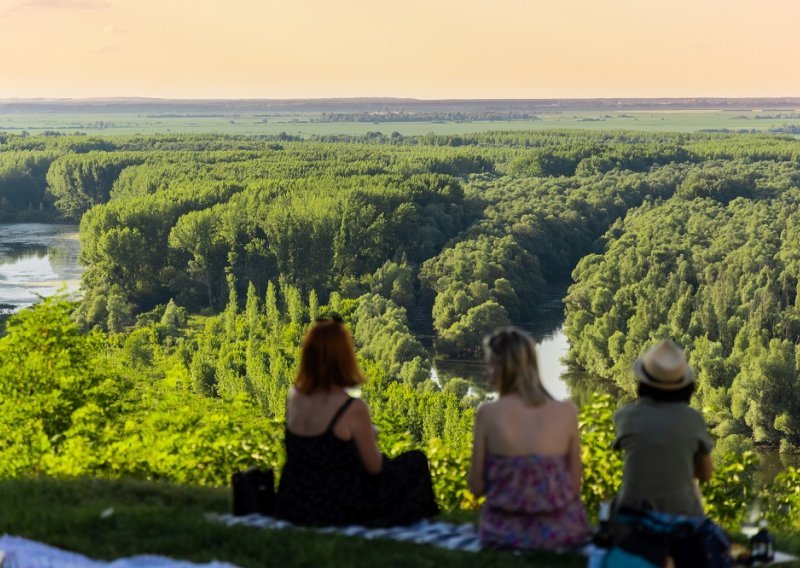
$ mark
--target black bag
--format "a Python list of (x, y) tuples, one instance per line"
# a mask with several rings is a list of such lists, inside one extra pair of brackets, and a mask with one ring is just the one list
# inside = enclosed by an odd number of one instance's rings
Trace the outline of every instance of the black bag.
[(625, 534), (606, 556), (603, 566), (626, 567), (662, 566), (667, 556), (671, 556), (676, 567), (731, 568), (733, 564), (730, 555), (730, 541), (723, 531), (709, 519), (703, 516), (691, 517), (636, 509), (623, 506), (619, 508), (615, 520), (626, 527)]
[(233, 505), (233, 515), (238, 516), (257, 514), (268, 516), (274, 514), (275, 502), (274, 475), (271, 470), (264, 471), (254, 467), (245, 471), (234, 473), (232, 477)]
[(732, 568), (733, 562), (730, 553), (731, 542), (729, 538), (721, 528), (708, 518), (704, 518), (697, 526), (691, 536), (673, 547), (672, 555), (677, 567), (686, 566), (703, 566), (707, 568)]

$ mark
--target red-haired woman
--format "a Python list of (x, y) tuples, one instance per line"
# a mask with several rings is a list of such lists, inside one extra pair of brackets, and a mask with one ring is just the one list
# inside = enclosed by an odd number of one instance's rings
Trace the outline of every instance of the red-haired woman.
[(276, 515), (295, 524), (317, 526), (357, 524), (371, 526), (409, 524), (438, 513), (433, 494), (427, 460), (422, 452), (410, 452), (392, 460), (385, 459), (378, 450), (375, 429), (371, 421), (368, 407), (362, 400), (350, 397), (345, 390), (365, 381), (356, 360), (351, 336), (339, 319), (325, 319), (316, 322), (304, 339), (299, 370), (288, 398), (285, 432), (287, 457), (277, 493)]

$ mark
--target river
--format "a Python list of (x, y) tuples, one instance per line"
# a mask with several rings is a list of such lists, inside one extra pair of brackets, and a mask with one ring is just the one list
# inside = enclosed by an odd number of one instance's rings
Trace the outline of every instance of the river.
[[(573, 394), (564, 378), (569, 371), (562, 361), (569, 349), (569, 343), (563, 329), (565, 317), (563, 299), (567, 294), (568, 282), (551, 286), (544, 294), (539, 306), (537, 317), (529, 321), (523, 322), (519, 325), (531, 334), (537, 342), (537, 359), (541, 378), (545, 387), (554, 398), (561, 400), (573, 398)], [(484, 361), (477, 359), (445, 359), (434, 353), (432, 375), (441, 383), (445, 383), (452, 378), (457, 377), (467, 379), (477, 390), (487, 390), (489, 386), (486, 378)]]
[[(567, 352), (569, 348), (569, 343), (563, 331), (563, 325), (552, 330), (544, 336), (537, 338), (537, 358), (542, 382), (549, 393), (556, 399), (563, 400), (570, 398), (570, 392), (567, 384), (563, 378), (566, 368), (561, 359)], [(488, 388), (484, 362), (478, 359), (444, 359), (435, 357), (431, 375), (436, 377), (437, 382), (445, 383), (452, 378), (459, 377), (467, 380), (478, 389), (484, 390)]]
[(37, 302), (41, 297), (51, 295), (61, 290), (71, 294), (78, 290), (80, 277), (82, 271), (78, 263), (79, 245), (77, 225), (62, 224), (15, 223), (13, 224), (0, 224), (0, 312), (14, 311)]
[[(60, 290), (72, 293), (77, 291), (82, 270), (78, 263), (79, 245), (77, 225), (62, 224), (15, 223), (11, 224), (0, 224), (0, 311), (14, 311), (33, 304), (41, 297), (50, 295)], [(561, 360), (570, 346), (563, 331), (563, 306), (562, 299), (566, 292), (566, 284), (555, 287), (547, 293), (539, 319), (522, 325), (537, 338), (540, 370), (546, 388), (558, 399), (568, 399), (570, 394), (566, 384), (561, 377), (565, 370)], [(478, 387), (486, 387), (483, 361), (479, 360), (443, 360), (435, 357), (434, 369), (445, 381), (454, 376), (465, 378)]]

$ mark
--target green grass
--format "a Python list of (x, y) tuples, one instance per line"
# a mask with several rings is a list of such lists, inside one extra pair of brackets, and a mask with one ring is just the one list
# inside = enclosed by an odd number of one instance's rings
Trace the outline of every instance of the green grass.
[[(776, 546), (778, 550), (790, 553), (796, 556), (800, 556), (800, 534), (788, 535), (780, 535), (776, 535)], [(784, 566), (797, 568), (800, 567), (800, 561), (799, 561), (784, 565)]]
[[(586, 566), (586, 559), (580, 556), (533, 553), (517, 556), (502, 552), (463, 553), (447, 551), (433, 547), (385, 540), (372, 541), (301, 530), (268, 530), (245, 527), (230, 527), (207, 521), (203, 516), (208, 512), (228, 511), (229, 499), (228, 490), (138, 481), (116, 481), (92, 479), (60, 480), (42, 478), (29, 480), (0, 480), (0, 532), (24, 537), (100, 559), (111, 559), (140, 554), (158, 554), (199, 562), (223, 560), (245, 567), (279, 566), (318, 567), (357, 566), (457, 567), (534, 566), (541, 568)], [(800, 555), (800, 534), (776, 536), (779, 550)], [(444, 516), (443, 520), (455, 522), (472, 522), (476, 517), (474, 513), (461, 512)], [(111, 507), (114, 512), (105, 518), (100, 514)], [(800, 561), (783, 566), (799, 568)], [(747, 539), (739, 535), (737, 541), (745, 543)]]
[[(282, 566), (332, 567), (337, 566), (418, 566), (453, 567), (466, 565), (477, 567), (505, 566), (570, 567), (585, 566), (586, 560), (580, 556), (539, 553), (516, 556), (501, 552), (464, 553), (447, 551), (429, 546), (402, 543), (385, 540), (375, 541), (319, 534), (301, 529), (276, 531), (243, 527), (228, 527), (205, 520), (204, 515), (208, 511), (227, 512), (229, 496), (226, 490), (183, 486), (139, 481), (113, 481), (89, 479), (59, 480), (41, 478), (32, 480), (7, 480), (0, 482), (0, 532), (25, 537), (101, 559), (109, 559), (139, 554), (162, 554), (177, 558), (201, 562), (223, 560), (245, 567)], [(460, 522), (475, 516), (457, 515), (449, 518)], [(114, 513), (103, 519), (100, 513), (111, 507)]]
[(395, 131), (408, 136), (431, 133), (454, 135), (494, 130), (526, 130), (561, 129), (674, 131), (689, 132), (705, 129), (748, 129), (765, 130), (786, 125), (800, 125), (800, 109), (772, 111), (754, 109), (742, 111), (700, 110), (666, 111), (578, 111), (541, 113), (536, 120), (440, 122), (316, 122), (321, 115), (307, 114), (268, 117), (264, 123), (262, 116), (250, 115), (171, 117), (138, 114), (134, 112), (109, 114), (46, 113), (32, 114), (0, 114), (0, 131), (19, 132), (26, 130), (34, 135), (47, 130), (69, 133), (80, 132), (108, 135), (167, 133), (214, 133), (252, 135), (276, 135), (283, 132), (300, 136), (341, 134), (358, 135), (373, 131), (388, 135)]

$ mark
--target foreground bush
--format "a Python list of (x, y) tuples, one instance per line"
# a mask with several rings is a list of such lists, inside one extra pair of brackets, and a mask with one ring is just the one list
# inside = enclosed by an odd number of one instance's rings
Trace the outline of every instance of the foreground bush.
[[(12, 318), (0, 345), (0, 478), (18, 478), (38, 475), (124, 477), (213, 486), (227, 486), (231, 473), (254, 465), (280, 471), (284, 459), (282, 417), (268, 414), (270, 408), (282, 408), (286, 387), (272, 391), (280, 400), (261, 401), (260, 396), (248, 395), (246, 388), (225, 398), (204, 395), (194, 390), (189, 370), (169, 347), (146, 343), (151, 368), (137, 368), (135, 360), (126, 361), (127, 340), (97, 332), (84, 333), (71, 318), (72, 305), (55, 297)], [(384, 368), (366, 360), (365, 367), (371, 379), (362, 389), (381, 432), (378, 444), (389, 457), (413, 448), (423, 449), (429, 457), (437, 499), (444, 510), (475, 509), (479, 503), (466, 489), (474, 412), (451, 392), (391, 379)], [(614, 437), (612, 415), (616, 405), (609, 396), (593, 396), (578, 414), (584, 467), (583, 500), (591, 516), (601, 500), (611, 499), (618, 489), (622, 473), (621, 455), (612, 448)], [(718, 459), (713, 479), (703, 489), (709, 515), (726, 527), (736, 527), (756, 495), (754, 479), (758, 461), (753, 453), (746, 452)], [(780, 475), (765, 494), (769, 512), (780, 527), (795, 528), (800, 506), (800, 473), (791, 469)], [(235, 331), (247, 316), (231, 312), (220, 317)], [(285, 382), (292, 372), (289, 366), (278, 377)], [(264, 373), (265, 386), (276, 379)]]
[(770, 525), (780, 530), (789, 531), (800, 533), (800, 468), (789, 467), (775, 477), (772, 483), (768, 485), (763, 495), (762, 507)]

